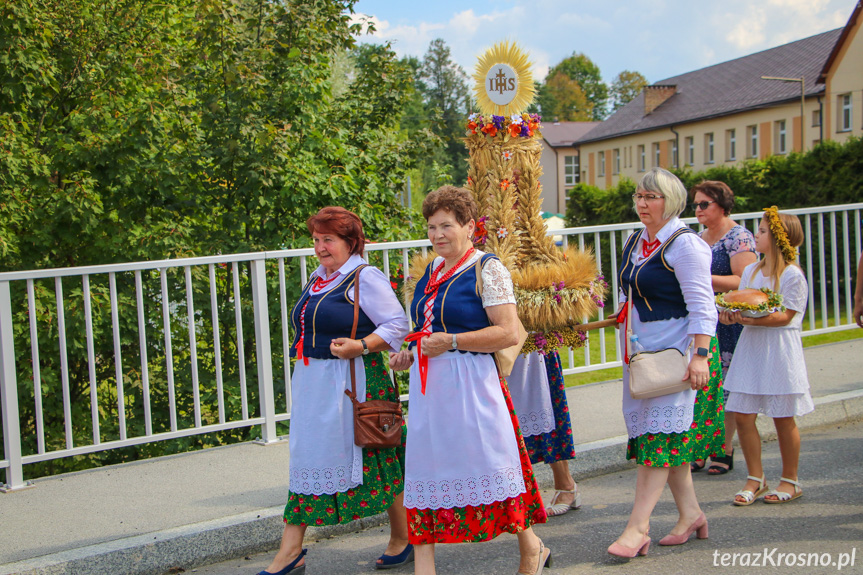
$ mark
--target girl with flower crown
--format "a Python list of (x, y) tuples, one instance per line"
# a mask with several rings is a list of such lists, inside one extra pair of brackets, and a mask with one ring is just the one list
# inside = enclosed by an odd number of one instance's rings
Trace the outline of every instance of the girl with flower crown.
[(804, 238), (801, 224), (796, 216), (780, 213), (774, 206), (766, 209), (755, 237), (757, 251), (764, 255), (761, 260), (746, 267), (741, 278), (740, 288), (768, 288), (782, 295), (784, 309), (759, 318), (744, 317), (740, 312), (722, 311), (719, 321), (727, 325), (738, 323), (744, 326), (725, 381), (725, 387), (730, 393), (725, 409), (736, 413), (740, 445), (747, 464), (749, 476), (745, 487), (735, 495), (734, 504), (740, 506), (750, 505), (767, 490), (761, 455), (761, 440), (756, 425), (757, 414), (762, 413), (773, 418), (777, 433), (782, 462), (782, 474), (777, 488), (766, 493), (764, 503), (784, 503), (803, 496), (798, 477), (800, 437), (794, 417), (814, 411), (802, 348), (801, 329), (808, 296), (808, 288), (804, 275), (797, 262), (797, 246), (802, 244)]

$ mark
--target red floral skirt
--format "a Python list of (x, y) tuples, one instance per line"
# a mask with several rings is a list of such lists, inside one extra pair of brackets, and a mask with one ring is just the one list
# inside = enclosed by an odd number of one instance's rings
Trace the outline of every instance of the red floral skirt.
[(501, 386), (510, 415), (511, 423), (515, 429), (526, 492), (516, 497), (489, 504), (447, 509), (407, 509), (410, 544), (478, 542), (490, 540), (504, 532), (516, 534), (529, 528), (534, 524), (545, 523), (548, 518), (535, 480), (530, 460), (505, 380), (501, 378)]

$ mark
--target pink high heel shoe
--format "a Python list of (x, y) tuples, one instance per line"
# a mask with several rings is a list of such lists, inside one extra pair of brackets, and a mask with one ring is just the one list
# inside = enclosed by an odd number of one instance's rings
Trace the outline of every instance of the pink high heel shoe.
[(669, 546), (680, 545), (687, 542), (694, 531), (698, 539), (708, 539), (708, 523), (705, 514), (702, 512), (700, 516), (695, 520), (683, 534), (677, 535), (670, 534), (660, 539), (659, 544), (663, 546)]
[(608, 554), (624, 558), (633, 558), (638, 555), (645, 556), (647, 555), (651, 542), (649, 534), (644, 534), (641, 544), (635, 547), (627, 547), (616, 542), (611, 545), (607, 550)]

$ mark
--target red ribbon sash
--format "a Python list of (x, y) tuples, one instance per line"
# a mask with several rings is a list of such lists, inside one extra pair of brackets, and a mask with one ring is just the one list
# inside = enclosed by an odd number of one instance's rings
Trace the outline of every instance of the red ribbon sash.
[(422, 351), (421, 339), (431, 335), (431, 332), (423, 331), (419, 331), (408, 335), (404, 340), (408, 342), (416, 341), (417, 345), (419, 364), (419, 368), (421, 383), (421, 394), (425, 395), (426, 390), (428, 367), (428, 358)]

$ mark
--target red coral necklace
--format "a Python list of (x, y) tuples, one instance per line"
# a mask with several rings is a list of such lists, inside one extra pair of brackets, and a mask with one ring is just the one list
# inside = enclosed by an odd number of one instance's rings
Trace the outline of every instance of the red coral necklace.
[(650, 243), (646, 239), (642, 239), (642, 254), (644, 258), (648, 257), (658, 248), (660, 244), (660, 240), (656, 239)]
[(315, 281), (312, 287), (312, 292), (317, 292), (321, 290), (335, 280), (341, 273), (337, 272), (327, 280), (323, 280), (320, 276), (316, 276)]
[(472, 255), (476, 250), (472, 246), (457, 263), (449, 270), (441, 278), (437, 279), (438, 274), (441, 272), (446, 263), (445, 260), (433, 271), (427, 284), (424, 289), (424, 294), (429, 294), (437, 290), (439, 286), (451, 278), (454, 274)]

